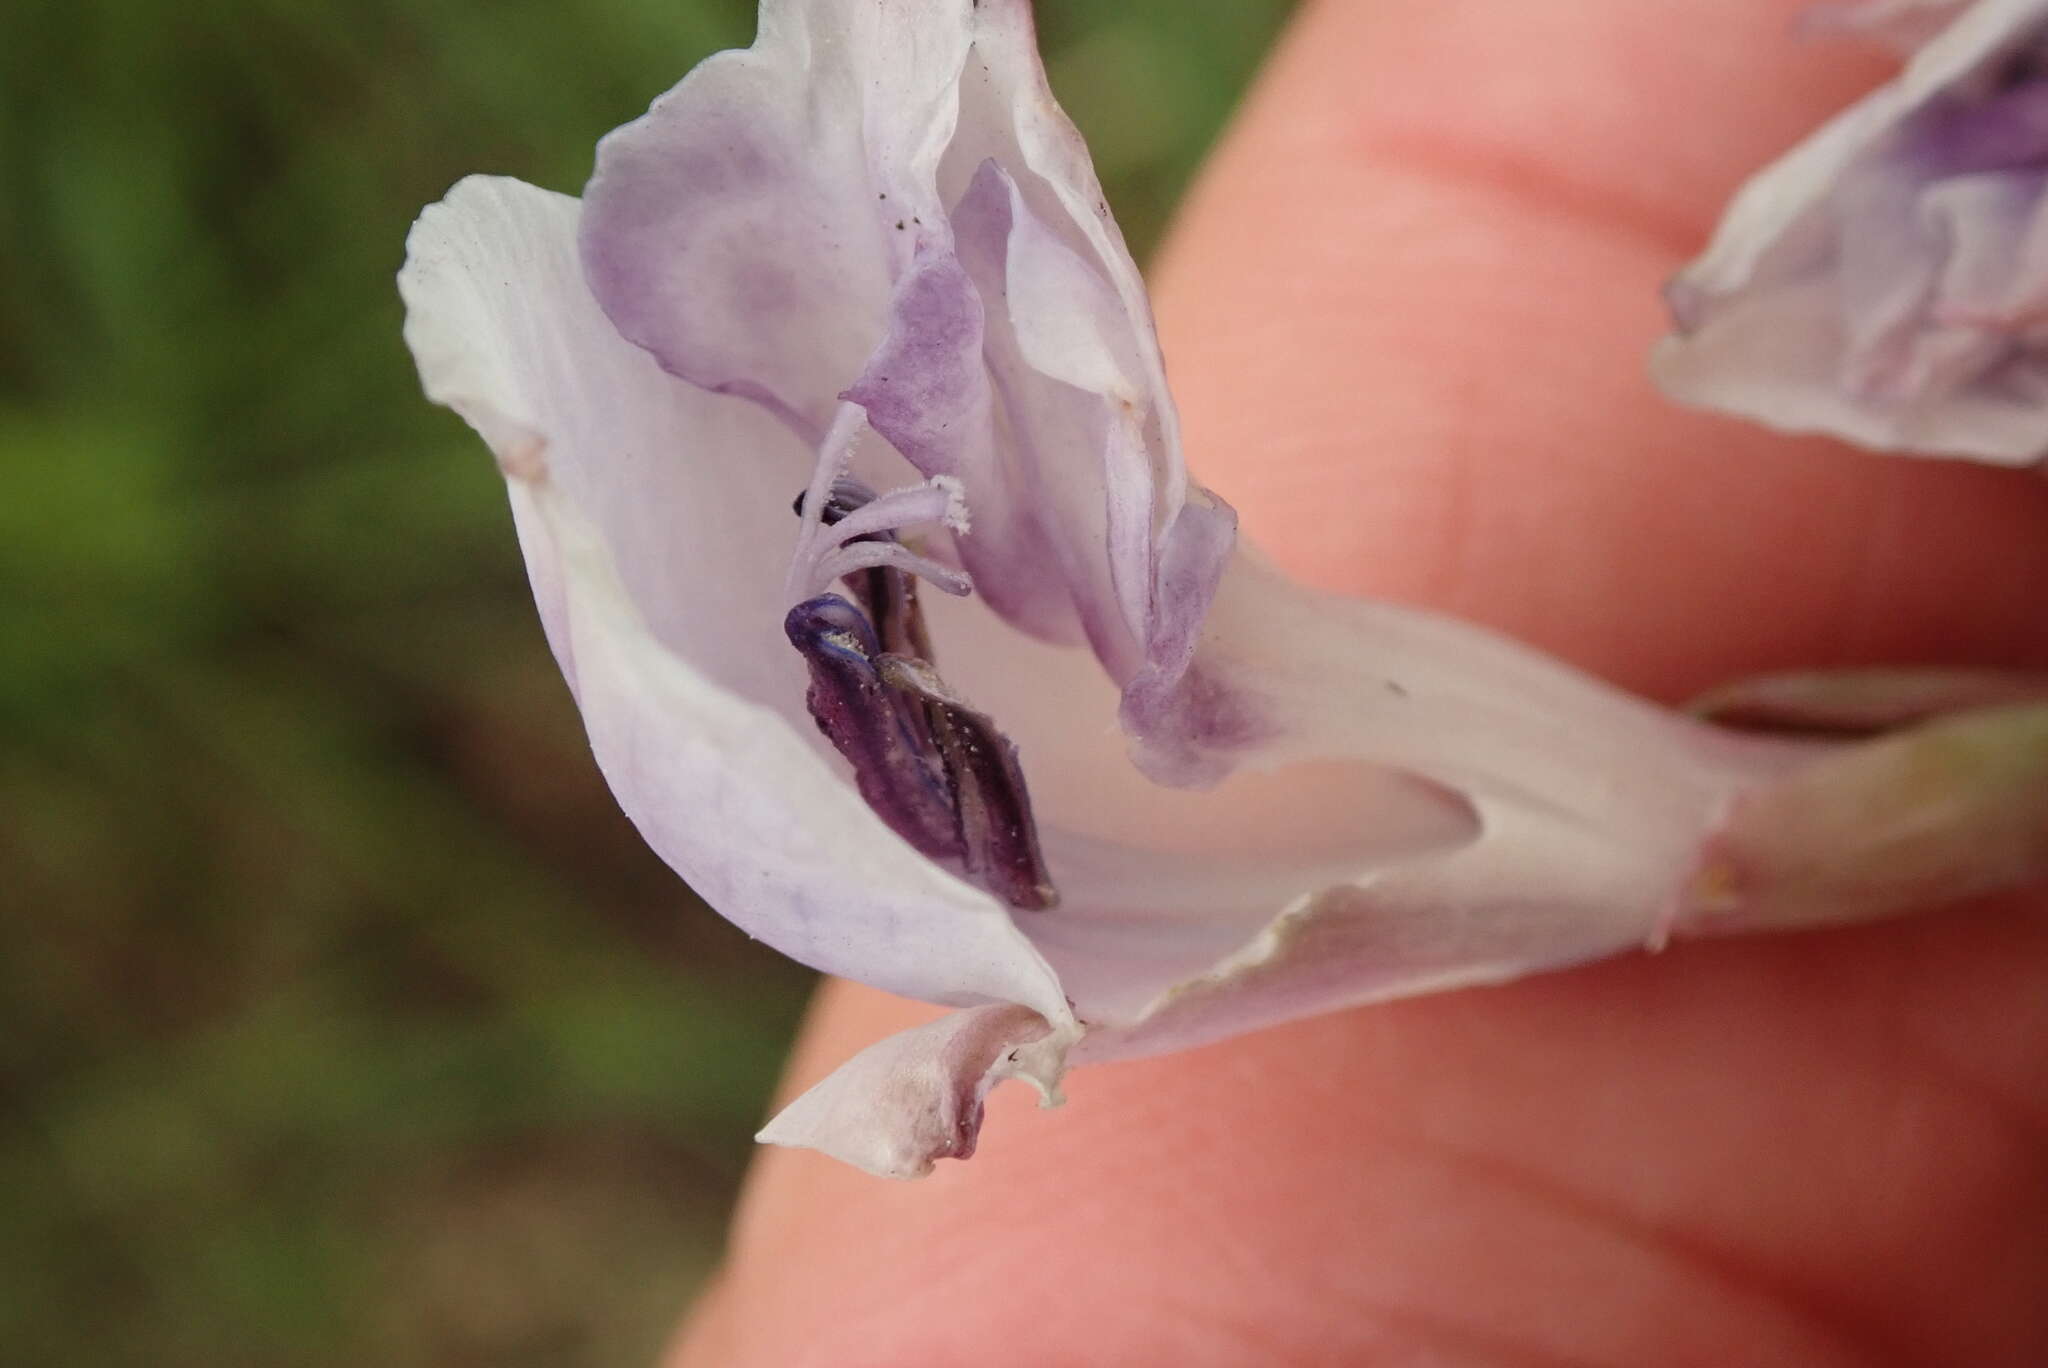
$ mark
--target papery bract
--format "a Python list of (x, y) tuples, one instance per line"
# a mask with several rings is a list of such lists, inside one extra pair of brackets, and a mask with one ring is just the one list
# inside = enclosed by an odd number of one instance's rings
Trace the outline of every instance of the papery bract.
[(2036, 463), (2048, 452), (2048, 85), (2048, 4), (2041, 0), (1880, 0), (1818, 10), (1816, 26), (1872, 32), (1913, 53), (1903, 75), (1842, 114), (1741, 188), (1704, 255), (1681, 272), (1667, 290), (1677, 331), (1652, 354), (1652, 373), (1671, 396), (1790, 430), (1828, 432), (1877, 449), (1968, 457), (2014, 466)]
[(1735, 736), (1654, 708), (1491, 634), (1413, 611), (1322, 596), (1292, 585), (1238, 546), (1229, 510), (1187, 479), (1144, 294), (1077, 138), (1047, 92), (1022, 0), (768, 0), (754, 49), (715, 57), (602, 147), (586, 201), (485, 177), (463, 181), (415, 225), (401, 281), (410, 342), (429, 396), (458, 410), (497, 453), (546, 631), (615, 795), (653, 847), (727, 918), (806, 964), (963, 1011), (869, 1048), (763, 1131), (899, 1177), (973, 1150), (987, 1088), (1016, 1075), (1053, 1097), (1067, 1063), (1182, 1047), (1346, 1004), (1510, 978), (1704, 930), (1763, 928), (1808, 914), (1743, 882), (1786, 855), (1745, 840), (1741, 815), (1827, 748)]

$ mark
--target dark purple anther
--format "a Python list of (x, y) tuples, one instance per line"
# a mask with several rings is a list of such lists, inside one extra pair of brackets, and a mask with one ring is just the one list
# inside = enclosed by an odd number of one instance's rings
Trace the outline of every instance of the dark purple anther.
[(872, 627), (858, 608), (837, 594), (824, 594), (797, 605), (785, 617), (785, 633), (809, 665), (808, 708), (823, 733), (852, 766), (859, 791), (872, 809), (896, 832), (926, 856), (940, 861), (959, 860), (964, 854), (950, 782), (928, 739), (915, 735), (905, 723), (893, 691), (884, 687), (874, 660), (882, 653)]
[(925, 661), (887, 654), (876, 663), (883, 683), (923, 702), (933, 740), (944, 762), (956, 806), (965, 869), (968, 875), (1013, 906), (1030, 911), (1056, 907), (1059, 898), (1043, 859), (1028, 793), (1014, 744), (1001, 734), (988, 716), (975, 710), (950, 690)]
[[(798, 605), (785, 617), (785, 632), (810, 666), (809, 708), (823, 733), (852, 765), (859, 790), (872, 809), (894, 830), (927, 857), (946, 863), (1016, 908), (1039, 911), (1057, 905), (1058, 896), (1046, 869), (1016, 748), (987, 718), (953, 693), (925, 660), (883, 650), (876, 630), (859, 608), (838, 594), (824, 594)], [(883, 573), (909, 584), (908, 577), (890, 569)]]

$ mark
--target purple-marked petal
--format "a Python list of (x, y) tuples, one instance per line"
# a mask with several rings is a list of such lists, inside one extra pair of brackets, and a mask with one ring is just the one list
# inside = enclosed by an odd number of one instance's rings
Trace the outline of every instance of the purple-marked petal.
[(937, 246), (921, 252), (890, 300), (887, 330), (860, 373), (841, 396), (864, 407), (871, 425), (925, 476), (958, 476), (981, 490), (995, 456), (989, 381), (983, 355), (984, 320), (981, 300), (953, 252)]
[(1199, 488), (1191, 491), (1163, 542), (1160, 568), (1148, 614), (1148, 655), (1142, 671), (1125, 689), (1119, 721), (1136, 743), (1134, 757), (1157, 782), (1185, 786), (1210, 784), (1228, 772), (1231, 754), (1257, 740), (1264, 724), (1251, 717), (1208, 677), (1188, 677), (1203, 625), (1237, 544), (1236, 512)]
[(949, 203), (957, 201), (988, 160), (1006, 170), (1035, 221), (1049, 228), (1106, 282), (1121, 304), (1130, 352), (1141, 371), (1149, 412), (1144, 416), (1157, 437), (1150, 442), (1158, 485), (1158, 525), (1171, 524), (1185, 486), (1177, 412), (1171, 401), (1145, 286), (1107, 204), (1083, 139), (1054, 99), (1038, 57), (1029, 0), (984, 0), (975, 7), (977, 25), (974, 57), (963, 74), (960, 124), (939, 168), (942, 192)]
[(1671, 396), (1789, 430), (1829, 432), (1876, 449), (1969, 457), (2012, 466), (2035, 463), (2048, 453), (2048, 178), (2048, 4), (2041, 0), (1980, 0), (1970, 5), (1888, 5), (1857, 8), (1836, 20), (1916, 36), (1936, 19), (1950, 20), (1921, 45), (1901, 77), (1843, 113), (1737, 193), (1705, 254), (1682, 272), (1668, 293), (1678, 331), (1653, 353), (1652, 373)]
[[(993, 606), (1020, 627), (1053, 641), (1088, 640), (1115, 677), (1134, 676), (1150, 651), (1151, 607), (1165, 569), (1167, 537), (1159, 536), (1157, 418), (1145, 389), (1134, 327), (1109, 283), (1029, 211), (1012, 180), (992, 161), (984, 165), (950, 215), (954, 250), (924, 249), (892, 299), (888, 333), (844, 397), (865, 407), (874, 428), (924, 474), (957, 476), (966, 488), (975, 526), (955, 549)], [(1190, 580), (1176, 568), (1182, 598)]]
[(1465, 828), (1440, 820), (1438, 838), (1337, 880), (1305, 884), (1229, 957), (1161, 994), (1140, 1014), (1085, 1044), (1078, 1057), (1172, 1048), (1333, 1007), (1509, 978), (1597, 958), (1659, 941), (1703, 840), (1737, 796), (1801, 763), (1810, 752), (1801, 744), (1731, 738), (1675, 717), (1487, 631), (1395, 607), (1332, 598), (1301, 589), (1241, 557), (1227, 571), (1174, 705), (1194, 726), (1175, 739), (1174, 762), (1243, 766), (1342, 761), (1408, 780), (1409, 788), (1356, 811), (1360, 824), (1404, 813), (1411, 823), (1458, 804)]
[(982, 563), (986, 577), (1030, 589), (1041, 602), (1026, 609), (1029, 620), (1041, 620), (1054, 606), (1072, 626), (1050, 639), (1085, 639), (1114, 679), (1125, 682), (1142, 664), (1144, 623), (1122, 586), (1155, 573), (1151, 518), (1156, 517), (1152, 459), (1130, 409), (1109, 395), (1085, 390), (1038, 370), (1026, 356), (1013, 311), (1012, 292), (1023, 287), (1034, 300), (1042, 291), (1012, 270), (1012, 254), (1021, 239), (1042, 236), (1047, 230), (1033, 224), (1015, 184), (999, 165), (984, 163), (954, 211), (960, 260), (980, 294), (987, 316), (985, 344), (1003, 438), (1001, 479), (1016, 506), (1031, 511), (1032, 537), (962, 547), (971, 564)]
[(692, 382), (757, 400), (814, 440), (842, 396), (867, 408), (873, 427), (921, 472), (961, 478), (976, 530), (951, 548), (999, 611), (1023, 629), (1053, 640), (1088, 639), (1116, 678), (1127, 683), (1155, 654), (1149, 636), (1164, 548), (1187, 494), (1176, 423), (1141, 282), (1103, 201), (1083, 144), (1051, 98), (1035, 49), (1027, 4), (902, 0), (868, 6), (769, 0), (754, 48), (711, 58), (639, 120), (605, 139), (589, 190), (582, 249), (593, 290), (621, 332)]
[[(888, 332), (843, 397), (864, 407), (875, 430), (925, 476), (947, 475), (959, 479), (968, 499), (973, 531), (954, 540), (954, 551), (989, 603), (1022, 629), (1053, 640), (1078, 640), (1074, 608), (1046, 522), (1029, 485), (1028, 454), (1008, 430), (998, 431), (997, 381), (991, 375), (984, 299), (954, 250), (935, 248), (922, 252), (890, 303)], [(955, 218), (956, 232), (974, 227)]]
[(987, 1092), (1000, 1080), (1016, 1076), (1033, 1083), (1049, 1106), (1059, 1100), (1057, 1087), (1071, 1033), (1054, 1030), (1042, 1017), (1022, 1007), (995, 1005), (957, 1012), (870, 1045), (785, 1107), (756, 1137), (762, 1142), (817, 1150), (879, 1176), (905, 1180), (926, 1175), (937, 1160), (970, 1158), (976, 1146)]
[[(807, 964), (937, 1003), (1020, 1002), (1052, 1021), (1065, 1019), (1065, 998), (1054, 976), (995, 900), (938, 869), (890, 832), (856, 793), (803, 710), (804, 672), (781, 635), (773, 548), (788, 545), (790, 478), (766, 479), (754, 503), (752, 467), (724, 454), (793, 448), (786, 433), (750, 405), (675, 382), (611, 330), (582, 283), (575, 258), (576, 201), (507, 180), (465, 180), (415, 226), (401, 286), (427, 392), (462, 413), (500, 451), (535, 581), (599, 763), (621, 805), (655, 849), (728, 919)], [(761, 537), (758, 547), (718, 527), (723, 519)], [(805, 460), (798, 448), (785, 459), (794, 472)]]
[(942, 0), (849, 4), (820, 0), (772, 0), (762, 6), (760, 35), (751, 49), (721, 53), (701, 64), (642, 117), (603, 140), (588, 194), (581, 244), (592, 290), (623, 335), (654, 353), (668, 371), (710, 388), (747, 395), (821, 432), (838, 393), (857, 373), (879, 339), (891, 290), (919, 241), (942, 233), (942, 211), (933, 187), (935, 168), (954, 124), (957, 83), (971, 40), (971, 10)]

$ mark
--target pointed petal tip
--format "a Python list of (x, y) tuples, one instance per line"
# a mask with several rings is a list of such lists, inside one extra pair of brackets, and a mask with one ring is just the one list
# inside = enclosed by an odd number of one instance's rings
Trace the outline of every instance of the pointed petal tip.
[[(520, 387), (506, 369), (503, 349), (495, 345), (503, 321), (485, 279), (485, 262), (507, 272), (536, 264), (532, 251), (505, 251), (505, 244), (526, 235), (539, 240), (572, 231), (577, 201), (508, 177), (470, 175), (456, 182), (441, 200), (426, 207), (411, 226), (397, 283), (406, 311), (403, 338), (413, 354), (426, 397), (457, 412), (484, 438), (505, 479), (532, 484), (547, 478), (547, 439), (538, 428)], [(535, 298), (547, 295), (549, 282), (531, 281)]]

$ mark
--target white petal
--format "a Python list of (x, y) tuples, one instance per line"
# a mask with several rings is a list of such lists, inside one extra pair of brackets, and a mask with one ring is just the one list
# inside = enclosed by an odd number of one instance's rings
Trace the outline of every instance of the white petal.
[(926, 1175), (939, 1158), (969, 1158), (975, 1149), (987, 1092), (1002, 1079), (1020, 1076), (1033, 1084), (1049, 1106), (1059, 1100), (1057, 1085), (1074, 1031), (1055, 1029), (1035, 1013), (1015, 1006), (990, 1006), (954, 1013), (869, 1046), (787, 1106), (756, 1137), (764, 1143), (815, 1149), (879, 1176), (905, 1180)]
[(1572, 814), (1529, 804), (1482, 804), (1484, 834), (1456, 851), (1301, 896), (1240, 950), (1167, 990), (1132, 1017), (1086, 1037), (1072, 1056), (1076, 1064), (1174, 1051), (1301, 1017), (1391, 999), (1501, 982), (1659, 944), (1708, 826), (1705, 812), (1685, 843), (1645, 852), (1623, 844), (1638, 833), (1591, 830)]
[(792, 670), (781, 631), (781, 581), (795, 527), (789, 502), (808, 479), (812, 458), (796, 440), (752, 406), (671, 381), (641, 352), (622, 341), (590, 299), (573, 254), (578, 202), (507, 179), (472, 176), (423, 213), (408, 242), (408, 263), (399, 281), (409, 309), (406, 330), (430, 397), (456, 409), (482, 433), (512, 474), (532, 464), (536, 440), (550, 443), (545, 464), (552, 479), (598, 524), (639, 612), (666, 647), (730, 690), (773, 703), (806, 727), (802, 669)]
[(1179, 746), (1259, 767), (1319, 757), (1408, 776), (1415, 788), (1400, 810), (1419, 818), (1422, 793), (1466, 804), (1469, 824), (1462, 834), (1440, 822), (1437, 843), (1414, 842), (1401, 858), (1359, 868), (1350, 878), (1301, 883), (1293, 899), (1235, 953), (1163, 992), (1142, 1011), (1086, 1038), (1076, 1061), (1171, 1049), (1343, 1006), (1517, 977), (1662, 942), (1707, 840), (1737, 796), (1805, 761), (1808, 745), (1728, 736), (1657, 708), (1487, 630), (1389, 605), (1338, 599), (1307, 591), (1241, 556), (1226, 575), (1177, 704), (1160, 718)]
[(940, 171), (942, 196), (955, 204), (986, 160), (993, 159), (1017, 181), (1022, 198), (1037, 218), (1052, 226), (1110, 286), (1131, 324), (1130, 348), (1143, 374), (1149, 402), (1161, 430), (1158, 452), (1163, 524), (1177, 511), (1184, 479), (1177, 412), (1170, 399), (1144, 281), (1109, 210), (1083, 139), (1053, 97), (1040, 62), (1029, 0), (982, 0), (975, 6), (977, 63), (963, 82), (959, 123)]
[(1965, 391), (1947, 396), (1938, 408), (1901, 410), (1871, 406), (1840, 382), (1845, 342), (1831, 282), (1814, 281), (1778, 286), (1726, 312), (1696, 334), (1660, 340), (1651, 354), (1650, 373), (1667, 395), (1688, 405), (1733, 414), (1791, 434), (1826, 433), (1877, 451), (1909, 455), (1950, 455), (2015, 466), (2032, 465), (2048, 450), (2048, 412), (2039, 389)]
[[(421, 218), (401, 280), (412, 341), (429, 394), (460, 410), (498, 450), (552, 639), (572, 681), (595, 754), (621, 805), (656, 850), (718, 911), (760, 939), (813, 966), (935, 1002), (1019, 1002), (1058, 1022), (1068, 1010), (1056, 979), (995, 900), (940, 871), (887, 830), (855, 793), (801, 711), (803, 663), (786, 645), (767, 653), (782, 616), (774, 579), (758, 591), (722, 556), (710, 567), (679, 561), (680, 583), (658, 582), (664, 540), (687, 543), (721, 518), (746, 526), (753, 517), (752, 463), (718, 457), (780, 429), (747, 406), (674, 381), (610, 330), (575, 270), (576, 202), (513, 182), (471, 179)], [(787, 546), (789, 486), (775, 485), (772, 509)], [(665, 540), (661, 515), (690, 519)], [(746, 690), (752, 686), (785, 701), (779, 709)]]
[[(1033, 221), (1011, 177), (993, 162), (984, 164), (952, 214), (960, 263), (986, 305), (983, 346), (992, 383), (1003, 411), (1006, 440), (999, 451), (1000, 501), (1037, 523), (1038, 535), (992, 542), (977, 535), (961, 548), (978, 576), (1012, 601), (1027, 595), (1057, 603), (1082, 629), (1053, 636), (1064, 641), (1084, 636), (1111, 675), (1121, 681), (1136, 672), (1143, 658), (1143, 589), (1133, 596), (1129, 585), (1149, 583), (1154, 571), (1152, 541), (1156, 454), (1135, 431), (1139, 418), (1128, 394), (1121, 400), (1043, 373), (1023, 351), (1024, 331), (1013, 312), (1012, 283), (1026, 285), (1025, 305), (1045, 313), (1046, 294), (1034, 277), (1020, 282), (1009, 258), (1023, 243), (1048, 237), (1051, 230)], [(1122, 319), (1096, 319), (1085, 325), (1103, 346)], [(1041, 622), (1051, 614), (1034, 605), (1024, 619)], [(1076, 305), (1103, 304), (1099, 286)], [(991, 600), (1010, 617), (1019, 616), (1009, 602)], [(1048, 246), (1036, 254), (1049, 259), (1058, 249)]]
[(1022, 359), (1039, 373), (1072, 386), (1134, 405), (1142, 401), (1135, 345), (1123, 304), (1095, 268), (1025, 207), (1012, 185), (1012, 225), (1008, 240), (1004, 297)]
[[(1157, 616), (1147, 610), (1162, 593), (1160, 560), (1173, 556), (1165, 543), (1196, 530), (1180, 526), (1181, 509), (1190, 499), (1177, 410), (1169, 391), (1145, 285), (1102, 194), (1085, 142), (1055, 101), (1039, 60), (1029, 0), (981, 0), (976, 9), (976, 57), (962, 82), (958, 125), (940, 170), (941, 194), (956, 207), (989, 161), (1001, 168), (1014, 188), (1016, 228), (1006, 249), (1022, 261), (1006, 268), (1006, 284), (1024, 285), (1027, 316), (1018, 340), (1026, 364), (1056, 367), (1044, 327), (1047, 315), (1029, 306), (1056, 293), (1058, 277), (1080, 269), (1093, 279), (1073, 303), (1085, 307), (1100, 350), (1091, 345), (1091, 378), (1111, 372), (1101, 361), (1112, 357), (1120, 389), (1087, 391), (1109, 397), (1107, 437), (1095, 440), (1109, 499), (1100, 517), (1110, 544), (1107, 577), (1114, 603), (1143, 647), (1139, 663), (1104, 638), (1098, 615), (1090, 636), (1119, 682), (1130, 683), (1138, 664), (1162, 665)], [(1141, 533), (1151, 554), (1141, 557), (1134, 550)], [(1054, 242), (1066, 248), (1062, 256), (1049, 251)], [(1213, 583), (1213, 564), (1201, 581)]]
[[(1084, 653), (1015, 640), (971, 603), (932, 604), (931, 625), (951, 679), (997, 719), (1020, 746), (1062, 906), (1021, 923), (1059, 972), (1080, 1018), (1116, 1038), (1215, 975), (1274, 958), (1215, 1020), (1214, 1030), (1247, 1029), (1349, 1002), (1522, 973), (1627, 949), (1655, 939), (1705, 836), (1732, 795), (1805, 753), (1800, 747), (1723, 738), (1487, 632), (1411, 611), (1311, 594), (1240, 556), (1226, 576), (1183, 686), (1160, 698), (1150, 742), (1175, 751), (1168, 768), (1230, 776), (1206, 791), (1160, 788), (1131, 763), (1112, 724), (1119, 701)], [(1349, 934), (1358, 958), (1303, 960), (1259, 948), (1330, 942), (1297, 934), (1305, 912), (1361, 918), (1359, 894), (1372, 893), (1371, 923)], [(1194, 1030), (1183, 1002), (1174, 1030)]]
[(926, 617), (947, 679), (991, 714), (1019, 747), (1049, 865), (1063, 896), (1058, 908), (1019, 917), (1019, 925), (1054, 965), (1080, 1017), (1093, 1022), (1127, 1018), (1168, 988), (1233, 953), (1304, 892), (1355, 879), (1471, 839), (1473, 817), (1459, 796), (1379, 765), (1313, 760), (1261, 772), (1254, 766), (1207, 790), (1161, 787), (1136, 768), (1117, 722), (1119, 695), (1086, 649), (1057, 647), (1018, 636), (974, 600), (929, 602)]
[[(869, 4), (768, 0), (753, 48), (716, 55), (600, 147), (581, 243), (591, 287), (621, 333), (697, 384), (755, 399), (813, 438), (842, 396), (862, 404), (878, 432), (925, 474), (960, 477), (976, 523), (957, 555), (998, 610), (1023, 629), (1060, 641), (1086, 636), (1119, 682), (1165, 667), (1153, 625), (1174, 619), (1160, 564), (1212, 545), (1180, 522), (1186, 487), (1178, 434), (1142, 283), (1103, 200), (1084, 146), (1048, 91), (1024, 0), (895, 0)], [(976, 242), (969, 183), (987, 167), (1002, 181), (1000, 224), (983, 212), (992, 242)], [(1180, 598), (1211, 585), (1220, 555), (1200, 574), (1179, 576)], [(978, 254), (985, 265), (970, 286), (959, 270)]]

